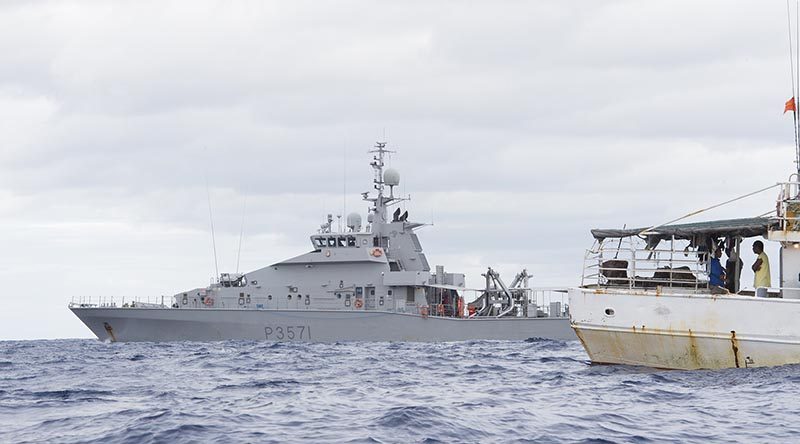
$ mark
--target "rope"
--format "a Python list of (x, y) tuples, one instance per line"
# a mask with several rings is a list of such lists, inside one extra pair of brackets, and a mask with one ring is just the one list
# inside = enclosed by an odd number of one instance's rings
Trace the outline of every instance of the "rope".
[(648, 234), (653, 230), (685, 219), (710, 210), (726, 205), (763, 192), (778, 186), (781, 184), (773, 184), (768, 187), (740, 196), (718, 204), (689, 213), (683, 216), (661, 224), (655, 225), (640, 232), (638, 236), (644, 236)]

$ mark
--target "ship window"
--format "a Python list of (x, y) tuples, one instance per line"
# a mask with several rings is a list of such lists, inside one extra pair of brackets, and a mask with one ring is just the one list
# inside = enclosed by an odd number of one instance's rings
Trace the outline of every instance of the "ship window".
[(270, 295), (272, 294), (268, 295), (268, 300), (272, 300), (272, 295)]
[(341, 299), (342, 296), (341, 293), (336, 293), (337, 299)]
[(290, 294), (286, 297), (290, 300), (292, 299), (292, 295)]
[(347, 237), (347, 246), (349, 247), (353, 247), (357, 246), (355, 237), (351, 236)]
[(336, 247), (336, 238), (334, 237), (328, 237), (327, 240), (328, 247)]
[(345, 247), (346, 245), (346, 238), (342, 237), (339, 237), (338, 239), (337, 237), (338, 247)]
[(379, 247), (380, 245), (379, 239), (378, 237), (374, 237), (373, 240), (373, 246), (375, 247)]
[(392, 294), (392, 290), (388, 290), (387, 292), (388, 296), (391, 296)]
[(316, 238), (314, 239), (315, 243), (315, 246), (321, 248), (326, 246), (326, 242), (325, 238)]

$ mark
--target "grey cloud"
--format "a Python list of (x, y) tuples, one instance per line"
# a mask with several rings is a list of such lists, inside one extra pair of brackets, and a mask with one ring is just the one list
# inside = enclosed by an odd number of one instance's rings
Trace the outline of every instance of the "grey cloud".
[[(781, 114), (783, 102), (790, 96), (784, 9), (778, 2), (638, 2), (634, 1), (574, 2), (226, 2), (4, 2), (0, 7), (0, 239), (7, 255), (0, 262), (0, 275), (16, 283), (46, 275), (52, 280), (37, 291), (21, 285), (9, 290), (61, 308), (70, 294), (161, 294), (204, 282), (212, 272), (205, 183), (208, 179), (224, 269), (233, 266), (242, 208), (247, 198), (243, 269), (255, 268), (308, 249), (308, 237), (329, 213), (366, 212), (357, 194), (371, 188), (367, 151), (386, 129), (390, 146), (399, 151), (390, 161), (403, 175), (399, 192), (413, 197), (406, 206), (414, 219), (436, 223), (420, 233), (432, 262), (477, 274), (485, 265), (497, 265), (505, 274), (527, 265), (542, 284), (567, 285), (577, 281), (589, 227), (654, 224), (782, 179), (794, 168), (790, 116)], [(771, 209), (773, 196), (768, 193), (712, 215), (754, 215)], [(65, 313), (52, 310), (41, 323), (59, 325), (46, 335), (85, 334), (80, 324), (64, 324)], [(19, 322), (0, 318), (0, 338), (36, 335)]]

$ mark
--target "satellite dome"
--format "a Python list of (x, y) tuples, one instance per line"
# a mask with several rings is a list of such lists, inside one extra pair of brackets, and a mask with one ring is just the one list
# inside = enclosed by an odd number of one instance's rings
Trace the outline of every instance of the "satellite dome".
[(362, 222), (361, 214), (354, 212), (347, 215), (346, 221), (346, 225), (354, 231), (360, 231)]
[(385, 184), (391, 187), (399, 185), (400, 177), (399, 173), (396, 169), (388, 168), (384, 173), (384, 180)]

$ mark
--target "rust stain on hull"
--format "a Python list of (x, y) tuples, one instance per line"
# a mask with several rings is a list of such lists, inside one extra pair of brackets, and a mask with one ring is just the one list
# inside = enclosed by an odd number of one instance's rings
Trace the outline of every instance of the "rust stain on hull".
[(688, 333), (689, 345), (688, 356), (695, 368), (702, 368), (701, 361), (701, 357), (698, 349), (696, 337), (693, 334), (692, 330), (689, 328)]
[(117, 342), (115, 335), (111, 326), (108, 322), (104, 322), (103, 325), (105, 329), (112, 341), (113, 342)]
[(738, 341), (736, 337), (736, 332), (732, 330), (731, 333), (731, 344), (734, 358), (735, 366), (736, 368), (740, 368), (740, 366), (738, 354), (739, 350)]

